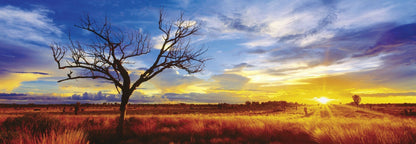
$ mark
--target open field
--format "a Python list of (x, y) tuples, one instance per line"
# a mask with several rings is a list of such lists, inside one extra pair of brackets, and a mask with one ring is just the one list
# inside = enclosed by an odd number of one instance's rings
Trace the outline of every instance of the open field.
[[(85, 109), (76, 116), (70, 111), (67, 105), (67, 110), (64, 114), (60, 106), (46, 108), (45, 106), (21, 107), (19, 111), (14, 108), (2, 107), (0, 120), (1, 124), (0, 143), (304, 143), (416, 143), (416, 131), (415, 118), (410, 116), (396, 116), (367, 108), (359, 108), (348, 105), (302, 105), (286, 104), (285, 106), (263, 107), (259, 105), (221, 105), (193, 105), (192, 110), (190, 105), (156, 105), (130, 106), (126, 122), (125, 136), (122, 140), (118, 140), (115, 133), (117, 114), (116, 106), (101, 107), (97, 106), (81, 107)], [(307, 106), (308, 115), (303, 111)]]

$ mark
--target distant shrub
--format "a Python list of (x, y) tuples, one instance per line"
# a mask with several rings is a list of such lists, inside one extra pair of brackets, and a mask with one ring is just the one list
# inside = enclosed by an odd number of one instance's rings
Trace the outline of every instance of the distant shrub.
[(354, 101), (354, 102), (357, 106), (358, 108), (358, 106), (361, 101), (361, 97), (357, 95), (353, 95), (352, 97)]

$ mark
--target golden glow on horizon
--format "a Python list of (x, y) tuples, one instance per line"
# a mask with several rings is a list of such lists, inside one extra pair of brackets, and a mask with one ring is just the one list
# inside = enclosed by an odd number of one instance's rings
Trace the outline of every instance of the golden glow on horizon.
[(43, 75), (36, 74), (30, 73), (11, 73), (11, 74), (2, 78), (0, 76), (0, 92), (12, 92), (13, 90), (14, 89), (20, 86), (22, 82), (27, 81), (32, 81), (36, 80), (41, 77), (43, 77)]
[(314, 99), (318, 102), (322, 104), (326, 104), (331, 101), (334, 99), (329, 99), (325, 97), (321, 97), (319, 98), (315, 97)]
[(397, 93), (408, 92), (406, 91), (400, 91), (384, 87), (377, 87), (379, 88), (363, 89), (355, 89), (351, 90), (351, 93), (358, 94), (370, 94), (385, 93)]
[[(398, 94), (410, 93), (413, 91), (400, 90), (372, 83), (367, 83), (365, 78), (358, 80), (346, 77), (340, 76), (327, 76), (299, 81), (290, 81), (300, 83), (292, 83), (288, 84), (288, 80), (276, 85), (272, 85), (266, 80), (272, 77), (258, 77), (258, 80), (265, 81), (265, 83), (253, 82), (252, 79), (240, 87), (228, 89), (216, 83), (211, 83), (208, 81), (198, 81), (191, 84), (187, 83), (173, 86), (166, 87), (158, 86), (159, 83), (146, 83), (136, 91), (148, 96), (157, 95), (162, 95), (166, 93), (173, 93), (182, 94), (193, 93), (206, 94), (206, 99), (214, 98), (217, 99), (223, 99), (228, 102), (253, 101), (263, 102), (270, 101), (282, 101), (295, 102), (309, 104), (348, 103), (353, 102), (351, 97), (354, 93), (360, 95), (362, 99), (361, 103), (416, 103), (416, 97), (412, 95), (404, 96)], [(91, 80), (78, 80), (59, 84), (59, 91), (46, 94), (28, 92), (28, 94), (39, 95), (51, 95), (59, 97), (68, 97), (74, 94), (81, 94), (85, 92), (92, 93), (96, 93), (100, 91), (104, 93), (118, 94), (113, 84), (104, 84)], [(45, 76), (37, 74), (27, 73), (11, 73), (9, 76), (0, 78), (0, 92), (6, 93), (13, 92), (14, 89), (20, 86), (23, 81), (33, 81)], [(322, 97), (320, 96), (331, 96), (329, 97)], [(372, 93), (372, 96), (367, 95)]]

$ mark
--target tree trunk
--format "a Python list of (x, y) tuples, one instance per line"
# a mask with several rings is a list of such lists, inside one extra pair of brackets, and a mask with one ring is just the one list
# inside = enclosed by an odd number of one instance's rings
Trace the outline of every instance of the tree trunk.
[(130, 92), (123, 92), (121, 100), (120, 111), (119, 124), (118, 122), (117, 131), (118, 137), (121, 139), (123, 136), (124, 122), (126, 114), (127, 108), (128, 100), (131, 94)]

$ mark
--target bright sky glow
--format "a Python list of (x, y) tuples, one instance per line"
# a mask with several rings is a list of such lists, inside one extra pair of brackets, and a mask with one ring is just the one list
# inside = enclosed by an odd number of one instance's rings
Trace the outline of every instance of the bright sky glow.
[[(363, 103), (416, 103), (416, 1), (410, 0), (391, 1), (387, 0), (368, 1), (356, 0), (286, 0), (272, 1), (212, 0), (208, 1), (190, 0), (153, 0), (123, 1), (95, 0), (83, 1), (79, 0), (67, 1), (1, 0), (0, 8), (0, 103), (74, 103), (78, 101), (91, 103), (116, 102), (121, 101), (113, 84), (97, 80), (81, 80), (59, 83), (55, 82), (65, 77), (69, 70), (59, 70), (53, 60), (48, 45), (53, 42), (67, 43), (67, 35), (70, 31), (72, 38), (78, 40), (88, 40), (92, 35), (74, 27), (86, 12), (99, 21), (106, 15), (112, 23), (112, 26), (124, 31), (141, 31), (151, 34), (151, 40), (154, 48), (148, 56), (132, 59), (128, 67), (131, 77), (139, 75), (143, 68), (149, 67), (160, 46), (161, 34), (157, 27), (159, 11), (162, 6), (166, 12), (167, 19), (174, 19), (183, 12), (188, 24), (192, 25), (198, 22), (202, 24), (201, 30), (192, 39), (191, 45), (195, 47), (204, 47), (208, 49), (206, 56), (213, 59), (206, 63), (206, 69), (201, 73), (190, 75), (183, 71), (176, 69), (167, 70), (141, 86), (132, 96), (130, 102), (135, 103), (243, 103), (247, 101), (278, 101), (283, 100), (291, 102), (308, 103), (324, 102), (345, 103), (353, 102), (351, 96), (355, 94), (360, 95)], [(323, 95), (331, 98), (320, 97)]]
[(317, 98), (315, 97), (314, 99), (318, 102), (322, 104), (326, 104), (331, 101), (334, 99), (329, 99), (325, 97), (321, 97)]

